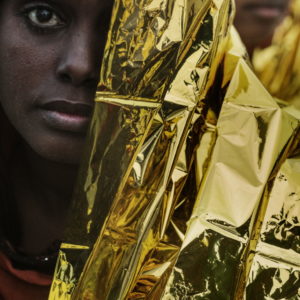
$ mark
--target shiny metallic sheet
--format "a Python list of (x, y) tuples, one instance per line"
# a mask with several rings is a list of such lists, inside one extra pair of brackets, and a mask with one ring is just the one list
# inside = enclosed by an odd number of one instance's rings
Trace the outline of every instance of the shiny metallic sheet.
[(272, 44), (268, 47), (264, 49), (258, 49), (254, 52), (253, 59), (254, 70), (267, 89), (271, 94), (281, 100), (283, 100), (295, 105), (300, 109), (300, 0), (292, 0), (290, 12), (283, 22), (278, 28), (273, 38)]
[[(235, 31), (231, 26), (233, 6), (230, 0), (150, 0), (144, 1), (116, 1), (96, 101), (96, 106), (89, 134), (86, 153), (74, 199), (70, 222), (60, 254), (49, 299), (53, 300), (72, 299), (84, 300), (121, 299), (269, 299), (277, 293), (270, 288), (280, 289), (281, 299), (296, 299), (299, 282), (299, 242), (296, 238), (299, 219), (293, 219), (299, 209), (297, 196), (284, 199), (278, 196), (277, 187), (282, 173), (287, 179), (282, 196), (292, 191), (299, 195), (297, 181), (292, 181), (296, 173), (299, 178), (299, 165), (294, 165), (299, 139), (299, 112), (290, 108), (280, 108), (257, 80), (244, 58), (244, 50)], [(282, 206), (293, 220), (293, 230), (284, 214), (280, 214)], [(278, 227), (273, 221), (279, 213), (281, 218)], [(278, 242), (274, 244), (272, 234), (275, 230)], [(261, 275), (266, 283), (261, 283)]]
[(299, 203), (300, 195), (300, 157), (298, 152), (298, 155), (293, 155), (284, 162), (277, 173), (275, 179), (270, 182), (272, 186), (266, 189), (264, 197), (269, 201), (267, 206), (261, 229), (256, 247), (247, 260), (253, 260), (249, 272), (247, 283), (247, 287), (244, 293), (244, 299), (291, 299), (295, 300), (300, 298), (300, 237), (299, 233), (300, 223), (300, 207)]

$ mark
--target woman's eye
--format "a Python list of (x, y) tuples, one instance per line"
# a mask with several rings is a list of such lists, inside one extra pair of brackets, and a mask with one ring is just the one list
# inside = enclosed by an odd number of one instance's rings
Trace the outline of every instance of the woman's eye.
[(49, 8), (43, 7), (39, 7), (41, 8), (36, 8), (32, 9), (29, 11), (27, 11), (27, 17), (31, 23), (35, 26), (37, 26), (43, 28), (54, 28), (63, 25), (63, 21), (62, 20), (54, 11)]

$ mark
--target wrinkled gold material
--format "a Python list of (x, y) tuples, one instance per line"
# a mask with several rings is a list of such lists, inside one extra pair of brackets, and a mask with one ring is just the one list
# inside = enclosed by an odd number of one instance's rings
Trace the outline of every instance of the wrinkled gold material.
[[(243, 291), (245, 299), (300, 299), (300, 236), (299, 232), (300, 224), (300, 169), (299, 136), (292, 146), (287, 158), (269, 181), (264, 192), (259, 219), (263, 223), (257, 223), (253, 236), (258, 239), (255, 250), (250, 248), (250, 254), (247, 260), (247, 286), (245, 291)], [(298, 153), (292, 152), (298, 146)]]
[[(298, 299), (300, 250), (297, 237), (299, 202), (299, 163), (297, 151), (299, 147), (299, 111), (290, 107), (281, 109), (256, 78), (244, 58), (244, 49), (235, 31), (231, 26), (233, 6), (230, 0), (184, 0), (120, 1), (116, 0), (109, 36), (84, 160), (71, 214), (71, 219), (60, 254), (49, 299), (53, 300), (184, 299), (245, 299), (249, 300), (272, 299), (280, 292), (281, 299)], [(282, 186), (282, 176), (287, 179)]]
[[(249, 268), (253, 268), (257, 272), (261, 271), (256, 267), (252, 265), (252, 257), (257, 251), (257, 235), (260, 231), (259, 227), (264, 215), (264, 206), (272, 205), (262, 195), (273, 175), (272, 169), (282, 151), (289, 152), (295, 142), (296, 137), (293, 133), (293, 129), (298, 126), (297, 121), (274, 105), (265, 91), (252, 90), (248, 87), (259, 88), (259, 83), (246, 65), (241, 61), (232, 79), (233, 85), (229, 85), (217, 125), (216, 131), (217, 137), (211, 157), (210, 165), (201, 184), (194, 207), (178, 258), (170, 276), (164, 294), (164, 299), (272, 299), (261, 282), (261, 278), (254, 279), (254, 288), (252, 293), (248, 293)], [(288, 284), (288, 288), (283, 295), (287, 296), (290, 292), (296, 300), (299, 295), (298, 287)], [(266, 287), (272, 288), (275, 277), (270, 271), (264, 276)], [(300, 252), (295, 252), (293, 260), (296, 264), (296, 279), (299, 273)], [(253, 101), (251, 94), (256, 96), (260, 103)], [(292, 283), (300, 284), (300, 280), (296, 280)], [(286, 278), (278, 276), (280, 281)], [(277, 259), (282, 256), (277, 253)], [(296, 219), (295, 223), (300, 224)], [(287, 261), (292, 255), (287, 257)]]
[(254, 51), (253, 60), (253, 64), (255, 71), (259, 78), (270, 93), (274, 96), (280, 99), (294, 104), (300, 108), (300, 0), (293, 0), (291, 6), (290, 13), (276, 31), (271, 45), (264, 49), (258, 49)]

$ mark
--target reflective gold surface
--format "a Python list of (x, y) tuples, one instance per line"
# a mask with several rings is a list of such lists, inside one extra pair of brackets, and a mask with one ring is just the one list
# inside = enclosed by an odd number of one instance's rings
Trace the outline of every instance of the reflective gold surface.
[[(96, 101), (96, 106), (89, 134), (87, 147), (71, 212), (71, 219), (61, 251), (49, 299), (53, 300), (72, 299), (84, 300), (121, 299), (245, 299), (249, 300), (272, 299), (279, 288), (281, 299), (298, 299), (300, 253), (297, 237), (299, 203), (299, 163), (297, 157), (300, 112), (292, 108), (280, 108), (254, 75), (244, 57), (244, 49), (231, 25), (233, 4), (228, 0), (155, 0), (150, 1), (116, 1)], [(281, 173), (287, 178), (285, 185), (280, 187)], [(289, 198), (290, 190), (297, 194)], [(292, 219), (292, 227), (286, 221)], [(272, 221), (279, 218), (278, 225)]]
[(281, 100), (284, 100), (295, 105), (300, 109), (300, 0), (292, 0), (291, 11), (289, 15), (285, 18), (284, 22), (280, 25), (275, 34), (271, 46), (261, 50), (257, 49), (254, 53), (253, 60), (254, 69), (260, 79), (271, 94)]

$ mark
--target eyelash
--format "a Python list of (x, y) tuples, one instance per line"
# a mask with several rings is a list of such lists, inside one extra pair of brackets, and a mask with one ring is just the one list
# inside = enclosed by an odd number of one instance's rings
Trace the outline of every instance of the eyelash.
[[(25, 21), (28, 26), (37, 33), (39, 34), (43, 34), (55, 32), (57, 30), (63, 27), (66, 23), (64, 19), (55, 9), (48, 5), (44, 4), (35, 4), (37, 5), (32, 5), (29, 7), (24, 8), (20, 13), (21, 17), (25, 18)], [(43, 27), (36, 24), (31, 20), (29, 14), (34, 11), (37, 10), (37, 11), (43, 9), (45, 9), (49, 11), (58, 18), (62, 24), (61, 25), (53, 26), (47, 26)]]

